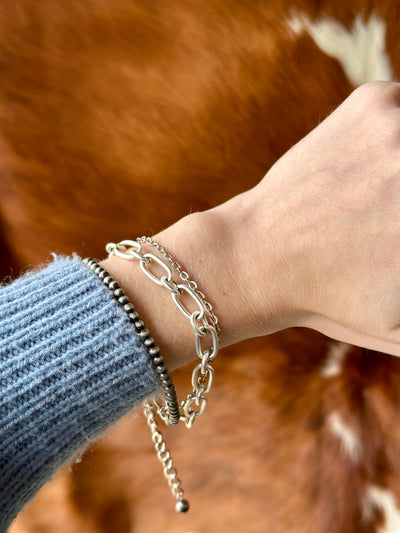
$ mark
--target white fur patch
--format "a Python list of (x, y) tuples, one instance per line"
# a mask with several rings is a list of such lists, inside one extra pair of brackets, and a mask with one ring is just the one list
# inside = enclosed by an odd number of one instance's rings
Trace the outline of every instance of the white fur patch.
[(379, 528), (378, 533), (400, 533), (400, 511), (396, 503), (394, 495), (389, 491), (374, 485), (371, 485), (367, 490), (364, 505), (364, 519), (367, 523), (371, 519), (374, 507), (382, 512), (384, 519), (384, 525)]
[(355, 462), (359, 461), (362, 454), (362, 445), (354, 430), (345, 423), (340, 415), (337, 411), (333, 411), (327, 418), (327, 423), (330, 430), (334, 436), (338, 438), (341, 444), (341, 447), (346, 454)]
[(320, 371), (320, 375), (325, 378), (331, 378), (340, 375), (342, 368), (344, 359), (352, 346), (342, 342), (330, 344), (327, 353), (326, 359)]
[(365, 21), (359, 14), (355, 19), (353, 25), (350, 30), (337, 21), (329, 18), (325, 18), (313, 21), (304, 15), (292, 17), (288, 22), (289, 26), (296, 35), (306, 32), (312, 37), (316, 44), (325, 54), (338, 60), (350, 82), (356, 87), (370, 81), (393, 81), (393, 75), (390, 61), (385, 49), (386, 35), (386, 26), (384, 21), (376, 15), (371, 15), (369, 19)]

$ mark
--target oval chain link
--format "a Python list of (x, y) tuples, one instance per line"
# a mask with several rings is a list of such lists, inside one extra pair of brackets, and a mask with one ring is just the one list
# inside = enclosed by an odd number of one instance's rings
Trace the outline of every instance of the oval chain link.
[[(219, 348), (219, 340), (220, 330), (217, 319), (210, 303), (206, 301), (204, 294), (199, 290), (196, 282), (189, 279), (189, 275), (182, 268), (178, 261), (159, 244), (148, 237), (140, 237), (136, 241), (124, 240), (117, 244), (109, 243), (106, 247), (109, 257), (113, 255), (130, 260), (136, 259), (140, 261), (141, 268), (148, 278), (157, 284), (169, 290), (173, 300), (180, 311), (190, 322), (195, 334), (195, 348), (197, 356), (201, 359), (201, 363), (195, 366), (192, 375), (193, 390), (180, 405), (180, 418), (188, 428), (192, 427), (194, 420), (204, 412), (207, 402), (205, 394), (209, 393), (214, 381), (215, 371), (210, 365), (216, 356)], [(185, 293), (196, 305), (197, 309), (192, 312), (181, 302), (180, 297)], [(153, 261), (163, 268), (166, 274), (158, 278), (148, 267)], [(162, 259), (151, 253), (143, 253), (143, 244), (153, 247), (158, 253), (162, 255)], [(159, 416), (165, 421), (165, 411), (162, 406), (155, 402)], [(181, 280), (185, 284), (178, 284), (172, 278), (172, 270), (177, 271)], [(210, 337), (211, 345), (208, 349), (202, 348), (202, 340), (206, 337)]]
[[(175, 303), (181, 312), (190, 320), (192, 316), (196, 318), (196, 320), (202, 320), (204, 317), (204, 308), (199, 298), (194, 291), (187, 286), (188, 285), (180, 284), (175, 288), (179, 291), (178, 295), (172, 292), (172, 297)], [(184, 305), (180, 302), (179, 298), (185, 291), (198, 306), (198, 311), (190, 313)]]
[[(169, 289), (168, 285), (164, 285), (163, 280), (167, 283), (170, 283), (172, 280), (172, 271), (168, 265), (162, 260), (158, 257), (153, 254), (149, 253), (144, 253), (146, 254), (141, 255), (136, 252), (140, 257), (140, 266), (143, 272), (153, 281), (157, 284), (161, 286), (165, 286)], [(155, 262), (162, 267), (165, 271), (167, 275), (160, 278), (156, 276), (149, 270), (147, 265), (152, 264), (150, 263)]]

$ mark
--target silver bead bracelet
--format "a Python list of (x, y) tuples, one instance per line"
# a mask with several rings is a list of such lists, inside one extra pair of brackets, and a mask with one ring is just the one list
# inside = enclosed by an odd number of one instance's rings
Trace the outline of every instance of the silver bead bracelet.
[[(212, 307), (194, 281), (190, 280), (188, 275), (170, 253), (166, 252), (165, 248), (148, 237), (139, 237), (136, 241), (124, 240), (118, 243), (108, 243), (106, 247), (109, 257), (117, 256), (123, 259), (139, 261), (141, 269), (148, 278), (158, 285), (169, 291), (174, 302), (181, 313), (189, 320), (194, 332), (194, 340), (196, 353), (201, 362), (194, 367), (192, 374), (192, 382), (193, 390), (178, 406), (178, 414), (176, 416), (175, 403), (172, 416), (167, 394), (163, 405), (153, 399), (153, 406), (147, 399), (144, 403), (144, 409), (158, 456), (163, 465), (164, 474), (171, 488), (173, 495), (177, 498), (176, 511), (185, 512), (190, 508), (188, 502), (183, 499), (183, 490), (171, 457), (157, 423), (156, 418), (156, 412), (167, 425), (171, 425), (171, 420), (183, 421), (187, 427), (191, 428), (195, 420), (204, 412), (207, 402), (207, 394), (213, 385), (215, 373), (211, 365), (218, 352), (220, 331), (218, 320), (213, 311)], [(180, 299), (182, 295), (189, 296), (196, 309), (190, 312)], [(151, 263), (157, 263), (164, 271), (164, 275), (158, 278), (150, 268)], [(147, 245), (156, 251), (159, 255), (143, 251), (143, 245)], [(203, 347), (205, 337), (209, 340), (209, 347)], [(175, 271), (179, 276), (178, 282), (173, 279)]]
[[(104, 268), (93, 258), (84, 258), (83, 263), (89, 267), (106, 286), (111, 292), (114, 298), (127, 314), (137, 334), (143, 343), (150, 357), (156, 372), (160, 380), (165, 398), (163, 409), (164, 420), (167, 425), (176, 425), (180, 419), (180, 411), (174, 386), (159, 349), (155, 344), (144, 324), (123, 290)], [(158, 429), (158, 424), (151, 403), (147, 400), (143, 402), (145, 415), (152, 432), (152, 436), (158, 456), (163, 465), (164, 474), (177, 501), (175, 508), (179, 512), (183, 513), (189, 510), (189, 502), (183, 498), (184, 492), (181, 482), (173, 465), (173, 460), (161, 433)]]
[(164, 362), (158, 346), (156, 346), (154, 339), (150, 337), (150, 333), (145, 327), (144, 323), (140, 318), (132, 303), (128, 299), (124, 291), (119, 285), (117, 281), (113, 279), (107, 271), (92, 258), (86, 258), (83, 261), (111, 291), (114, 298), (127, 314), (130, 321), (132, 323), (137, 334), (143, 343), (149, 355), (162, 386), (165, 397), (165, 416), (167, 425), (174, 425), (178, 423), (180, 419), (179, 405), (177, 400), (176, 391), (171, 378)]

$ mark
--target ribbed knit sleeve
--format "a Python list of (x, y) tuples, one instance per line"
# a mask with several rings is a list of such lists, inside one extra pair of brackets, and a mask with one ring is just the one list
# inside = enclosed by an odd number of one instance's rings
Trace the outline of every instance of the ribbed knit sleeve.
[(41, 271), (27, 275), (0, 290), (0, 532), (4, 532), (18, 512), (51, 477), (56, 470), (74, 454), (138, 403), (156, 391), (158, 383), (146, 350), (135, 334), (126, 314), (113, 299), (110, 292), (79, 259), (57, 259)]

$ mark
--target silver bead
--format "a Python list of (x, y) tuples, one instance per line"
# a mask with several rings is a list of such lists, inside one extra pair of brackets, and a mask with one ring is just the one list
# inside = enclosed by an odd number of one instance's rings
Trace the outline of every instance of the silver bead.
[(189, 504), (187, 500), (183, 499), (177, 502), (175, 507), (176, 511), (182, 513), (186, 513), (189, 509)]
[(170, 416), (167, 422), (168, 427), (169, 426), (173, 426), (178, 424), (180, 419), (179, 417), (175, 418), (171, 417)]
[(149, 336), (149, 332), (146, 328), (142, 328), (141, 330), (137, 332), (137, 335), (141, 338), (143, 339), (148, 337)]

